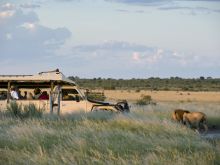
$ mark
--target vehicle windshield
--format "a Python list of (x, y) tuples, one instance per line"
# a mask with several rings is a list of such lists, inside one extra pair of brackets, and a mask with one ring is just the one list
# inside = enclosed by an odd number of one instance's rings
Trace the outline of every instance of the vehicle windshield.
[(83, 98), (80, 94), (76, 89), (62, 89), (62, 100), (65, 100), (63, 101), (68, 100), (83, 100)]

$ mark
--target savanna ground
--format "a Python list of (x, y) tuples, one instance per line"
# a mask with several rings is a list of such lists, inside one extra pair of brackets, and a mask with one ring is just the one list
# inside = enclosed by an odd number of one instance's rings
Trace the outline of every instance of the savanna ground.
[(130, 102), (134, 102), (142, 96), (140, 95), (150, 95), (154, 101), (155, 100), (157, 102), (208, 102), (206, 103), (220, 102), (220, 92), (205, 92), (185, 91), (159, 91), (141, 90), (105, 90), (104, 93), (108, 100), (119, 100), (126, 99)]
[[(192, 130), (170, 120), (170, 115), (173, 109), (178, 108), (188, 109), (192, 111), (200, 111), (207, 114), (209, 127), (215, 126), (216, 129), (220, 128), (220, 102), (207, 101), (175, 100), (171, 102), (171, 100), (162, 101), (155, 99), (154, 95), (150, 95), (158, 103), (157, 105), (139, 106), (132, 104), (131, 112), (127, 114), (115, 114), (104, 112), (96, 112), (85, 114), (84, 113), (60, 117), (55, 116), (45, 115), (41, 118), (25, 119), (23, 120), (8, 116), (7, 113), (0, 113), (0, 164), (127, 164), (176, 164), (198, 164), (205, 165), (220, 164), (220, 139), (211, 139), (201, 135)], [(121, 99), (116, 92), (112, 99)], [(123, 99), (133, 100), (124, 95)], [(135, 92), (130, 91), (132, 97)], [(107, 93), (105, 93), (107, 97), (111, 99)]]

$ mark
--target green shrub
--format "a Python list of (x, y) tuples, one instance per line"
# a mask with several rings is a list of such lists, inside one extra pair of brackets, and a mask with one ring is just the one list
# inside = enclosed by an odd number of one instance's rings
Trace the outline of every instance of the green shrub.
[(23, 118), (31, 118), (35, 117), (37, 118), (42, 117), (42, 116), (44, 109), (40, 108), (37, 108), (36, 105), (32, 104), (22, 106), (22, 104), (17, 104), (16, 101), (12, 101), (8, 106), (7, 104), (7, 110), (12, 116), (17, 117), (22, 119)]
[(135, 92), (138, 93), (140, 92), (140, 89), (136, 89)]
[(104, 86), (104, 90), (116, 90), (116, 86)]
[(142, 94), (141, 99), (137, 100), (136, 104), (139, 105), (146, 105), (151, 104), (152, 100), (151, 96), (149, 95), (143, 95)]
[(12, 103), (11, 101), (9, 105), (7, 105), (7, 110), (9, 113), (10, 114), (16, 117), (22, 118), (22, 105), (21, 104), (19, 105), (15, 102), (17, 101), (12, 101)]
[(185, 91), (189, 91), (189, 88), (187, 87), (182, 87), (182, 90)]
[(88, 99), (98, 101), (104, 101), (106, 98), (107, 97), (103, 94), (97, 93), (93, 92), (95, 93), (92, 92), (87, 95)]
[(42, 117), (44, 109), (40, 108), (37, 108), (34, 104), (31, 104), (24, 106), (24, 116), (27, 117), (33, 118), (34, 117), (38, 118)]

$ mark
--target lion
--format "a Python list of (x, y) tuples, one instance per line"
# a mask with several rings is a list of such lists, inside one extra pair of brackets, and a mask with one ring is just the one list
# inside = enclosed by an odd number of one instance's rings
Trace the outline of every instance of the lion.
[(204, 133), (206, 133), (208, 130), (207, 121), (207, 117), (204, 113), (200, 112), (191, 112), (187, 113), (184, 113), (183, 116), (183, 123), (185, 123), (188, 127), (193, 128), (191, 127), (196, 126), (197, 131), (199, 131), (201, 127), (201, 125), (202, 125), (205, 131)]
[(178, 109), (174, 110), (174, 112), (172, 114), (172, 119), (175, 121), (177, 121), (183, 124), (184, 124), (183, 119), (183, 114), (186, 113), (191, 113), (187, 110), (179, 109)]

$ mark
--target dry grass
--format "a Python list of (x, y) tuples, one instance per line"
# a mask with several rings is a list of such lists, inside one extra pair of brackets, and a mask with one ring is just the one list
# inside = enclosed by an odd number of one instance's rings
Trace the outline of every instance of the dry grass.
[(141, 98), (141, 95), (150, 95), (154, 101), (170, 101), (177, 102), (175, 101), (190, 102), (220, 102), (220, 92), (187, 92), (167, 91), (147, 91), (143, 90), (139, 92), (138, 92), (134, 90), (105, 90), (105, 92), (104, 92), (107, 98), (107, 99), (114, 100), (116, 99), (117, 100), (127, 99), (129, 101), (135, 102), (136, 100)]
[(100, 113), (78, 114), (67, 116), (63, 116), (60, 120), (55, 116), (45, 116), (41, 119), (24, 120), (24, 121), (1, 115), (0, 126), (0, 164), (81, 164), (151, 164), (162, 164), (181, 165), (188, 164), (197, 165), (218, 164), (220, 161), (220, 141), (207, 141), (193, 131), (170, 120), (170, 113), (174, 107), (190, 108), (193, 110), (199, 108), (209, 116), (214, 117), (219, 120), (220, 118), (220, 110), (212, 104), (204, 104), (200, 105), (196, 103), (177, 103), (173, 104), (167, 103), (162, 103), (156, 106), (133, 107), (133, 111), (128, 114), (124, 114)]

